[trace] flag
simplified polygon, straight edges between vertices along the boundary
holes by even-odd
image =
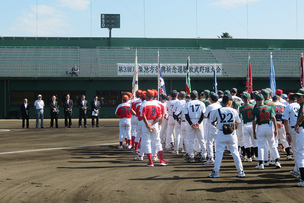
[[[274,67],[273,63],[272,54],[270,51],[270,89],[272,90],[273,94],[274,97],[276,94],[276,85],[275,74]]]
[[[190,94],[191,90],[190,75],[189,70],[190,62],[190,58],[188,55],[187,63],[187,67],[186,82],[186,90],[187,94]]]
[[[158,52],[158,100],[160,95],[160,94],[165,93],[166,95],[165,83],[162,75],[159,56],[159,50]]]
[[[135,64],[133,76],[132,87],[132,93],[134,98],[135,98],[135,94],[138,89],[138,69],[137,54],[137,50],[136,48],[135,57]]]
[[[248,64],[247,72],[246,83],[246,91],[250,94],[252,92],[253,88],[252,73],[250,60],[250,56],[249,55]]]
[[[213,91],[214,93],[218,93],[217,84],[216,74],[216,70],[215,69],[213,70],[214,74],[213,87]]]
[[[303,88],[304,86],[304,65],[303,56],[303,52],[301,55],[301,88]]]

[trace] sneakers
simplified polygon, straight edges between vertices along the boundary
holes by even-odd
[[[298,187],[304,187],[304,182],[301,178],[300,181],[298,183]]]
[[[167,163],[163,160],[160,161],[160,166],[167,166],[169,164]]]
[[[214,160],[212,159],[210,159],[203,164],[205,165],[214,165]]]
[[[179,149],[179,151],[178,149],[179,153],[185,152],[184,149]]]
[[[270,165],[269,162],[264,162],[264,166],[269,166]]]
[[[298,177],[299,175],[300,174],[296,171],[292,170],[291,172],[290,170],[290,175],[295,176],[293,177]]]
[[[292,156],[290,155],[288,155],[286,159],[288,160],[292,160]]]
[[[209,173],[209,177],[212,178],[219,178],[220,176],[219,177],[219,172],[217,172],[213,171],[210,175]]]
[[[190,158],[188,162],[193,163],[195,163],[195,159],[194,158]]]
[[[238,177],[243,178],[241,177],[245,177],[245,175],[244,171],[239,171],[238,176]]]
[[[183,155],[183,158],[189,158],[189,154],[187,153]]]
[[[118,146],[118,149],[123,149],[123,146]]]
[[[269,165],[275,166],[276,164],[276,162],[275,161],[271,161],[270,160]]]
[[[254,155],[253,154],[252,160],[257,161],[258,161],[258,157],[257,157]]]
[[[281,168],[281,166],[280,162],[277,161],[275,164],[276,168]]]
[[[134,161],[143,161],[143,157],[137,156],[138,157],[134,158]]]
[[[124,147],[126,148],[130,145],[127,144],[125,144]]]
[[[179,154],[179,151],[175,150],[171,153],[174,154]]]
[[[159,160],[157,156],[153,156],[152,159],[152,161],[158,161]]]
[[[129,149],[130,149],[133,147],[131,146],[126,147]]]
[[[263,170],[264,168],[264,164],[259,164],[254,168],[257,169]]]
[[[247,158],[247,156],[245,156],[244,161],[245,162],[252,162],[252,158]]]
[[[204,157],[202,157],[201,156],[200,161],[204,163],[205,162],[208,160]]]
[[[154,167],[154,164],[153,163],[149,163],[145,166],[150,167]]]

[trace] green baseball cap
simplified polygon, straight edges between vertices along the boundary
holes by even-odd
[[[251,98],[249,97],[251,97],[249,93],[245,92],[242,94],[242,99],[246,99],[247,100]]]
[[[304,94],[304,89],[299,89],[297,93],[294,94],[297,95],[303,96]]]
[[[210,93],[210,91],[209,90],[205,90],[202,92],[206,95],[209,95]]]
[[[262,95],[270,95],[270,92],[266,89],[262,89],[261,92]]]
[[[225,90],[224,92],[224,96],[226,94],[231,94],[229,90]]]
[[[255,98],[256,101],[263,101],[264,99],[263,95],[260,93],[256,95]]]

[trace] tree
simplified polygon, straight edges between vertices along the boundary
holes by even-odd
[[[223,32],[221,36],[218,36],[218,38],[234,38],[227,32]]]

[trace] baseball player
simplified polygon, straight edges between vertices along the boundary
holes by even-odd
[[[161,117],[161,109],[159,105],[154,101],[152,100],[154,96],[155,95],[153,90],[147,90],[146,97],[146,101],[142,106],[142,110],[141,114],[145,125],[145,127],[143,127],[143,136],[142,134],[143,139],[142,143],[145,147],[145,151],[148,159],[149,161],[147,165],[148,167],[152,167],[155,165],[153,164],[151,152],[152,154],[152,146],[151,144],[152,140],[155,142],[156,150],[158,153],[160,161],[160,165],[163,166],[169,165],[164,161],[163,156],[163,151],[160,138],[157,134],[159,133],[158,122],[160,121]]]
[[[120,120],[119,125],[120,132],[119,137],[120,147],[119,145],[118,149],[122,149],[123,148],[122,143],[123,145],[123,140],[124,134],[128,139],[128,149],[131,149],[131,114],[130,105],[128,102],[129,99],[127,95],[124,95],[122,99],[123,101],[123,103],[119,105],[118,106],[116,109],[115,114],[119,116]]]
[[[296,139],[296,144],[298,158],[297,156],[297,161],[301,177],[300,181],[298,182],[298,186],[300,187],[304,187],[304,121],[304,89],[300,89],[295,95],[297,96],[297,102],[299,103],[300,107],[298,114],[298,118],[296,123],[295,126],[295,131],[297,132]]]
[[[185,117],[189,125],[187,136],[188,137],[189,155],[190,160],[188,161],[192,163],[195,162],[194,155],[194,139],[197,138],[201,146],[202,151],[201,154],[202,159],[206,159],[206,148],[204,140],[204,134],[202,120],[203,122],[204,113],[206,109],[205,104],[199,101],[198,98],[198,94],[196,90],[193,90],[190,94],[191,101],[189,101],[186,105],[185,113]]]
[[[239,117],[238,113],[235,109],[231,108],[233,100],[230,94],[224,96],[222,101],[223,103],[223,107],[217,109],[212,112],[211,116],[212,124],[217,126],[218,132],[216,139],[216,153],[214,166],[213,171],[208,177],[216,178],[220,177],[219,172],[222,160],[226,145],[228,145],[228,148],[232,155],[235,163],[235,165],[238,171],[238,177],[245,177],[245,174],[243,170],[243,167],[238,150],[237,138],[235,130],[237,126],[241,121]]]
[[[252,162],[252,154],[258,155],[257,154],[257,150],[258,150],[256,141],[253,137],[253,127],[252,129],[253,113],[254,106],[251,102],[250,104],[250,95],[251,94],[243,92],[242,97],[244,105],[240,107],[240,115],[242,119],[243,123],[244,144],[246,155],[244,159],[245,162]],[[251,151],[252,148],[252,153]]]
[[[174,91],[170,92],[171,100],[167,101],[167,105],[166,105],[168,113],[168,119],[167,132],[166,143],[165,147],[168,152],[172,146],[173,148],[174,138],[175,140],[175,135],[174,131],[175,123],[173,115],[174,111],[173,113],[175,103],[178,102],[177,97],[178,93],[176,90],[172,90]]]
[[[143,122],[141,114],[141,107],[145,100],[146,91],[142,91],[141,95],[140,97],[142,102],[137,104],[136,107],[136,115],[138,119],[137,134],[135,140],[135,153],[137,153],[139,148],[139,146],[141,142],[142,132],[143,126]],[[144,151],[144,147],[142,144],[141,147],[140,154],[133,159],[136,161],[142,161],[143,159]]]
[[[135,92],[136,98],[132,99],[130,104],[132,116],[131,119],[131,133],[132,149],[136,148],[135,147],[135,140],[137,132],[138,118],[136,116],[136,105],[141,102],[140,96],[142,91],[140,90],[138,90]]]
[[[278,144],[280,139],[280,142],[283,146],[287,154],[287,160],[292,160],[292,157],[290,153],[290,148],[289,144],[286,140],[286,133],[282,117],[286,106],[282,103],[280,102],[280,98],[279,96],[275,96],[272,98],[274,103],[276,107],[275,111],[276,115],[276,117],[278,128],[278,136],[276,137],[276,141]]]
[[[294,159],[295,161],[295,165],[294,170],[290,171],[290,174],[296,177],[300,176],[299,175],[299,170],[297,160],[298,162],[297,147],[296,149],[297,138],[297,134],[295,131],[295,125],[297,121],[298,114],[300,106],[296,101],[296,98],[294,94],[291,94],[289,97],[289,103],[290,103],[285,109],[282,118],[284,120],[284,124],[286,132],[286,135],[287,141],[291,142],[291,146],[293,150]]]
[[[179,154],[179,152],[181,152],[183,148],[183,138],[181,132],[181,126],[178,122],[180,119],[181,113],[181,109],[180,109],[182,105],[186,103],[185,99],[186,95],[187,94],[183,91],[181,91],[178,96],[179,99],[177,103],[176,101],[173,108],[173,115],[175,122],[175,142],[173,154]]]
[[[265,154],[267,146],[265,144],[266,140],[274,156],[276,169],[277,168],[281,168],[280,161],[279,163],[279,158],[280,158],[278,150],[275,143],[274,134],[276,137],[278,132],[277,128],[277,124],[275,116],[275,113],[272,107],[267,105],[264,105],[264,98],[262,94],[258,94],[256,97],[256,106],[253,111],[253,131],[254,139],[257,139],[258,147],[258,157],[259,163],[256,167],[256,169],[264,169],[264,161],[267,161],[268,155],[266,158]],[[274,126],[274,130],[273,132],[273,128]]]
[[[208,159],[204,164],[206,165],[210,165],[214,164],[214,156],[213,145],[217,144],[215,142],[215,141],[217,133],[217,129],[216,126],[212,125],[210,116],[212,112],[218,109],[219,108],[221,108],[221,106],[218,102],[218,95],[215,93],[211,93],[210,96],[210,104],[206,109],[206,111],[204,115],[204,123],[206,120],[208,130],[206,131],[205,132],[205,136],[207,141],[207,145]],[[216,145],[215,148],[216,150]]]
[[[164,105],[165,114],[163,122],[161,126],[160,135],[160,137],[162,141],[162,143],[165,141],[167,133],[168,118],[167,103],[167,95],[164,93],[163,92],[160,96],[160,100],[161,100],[163,107]]]

